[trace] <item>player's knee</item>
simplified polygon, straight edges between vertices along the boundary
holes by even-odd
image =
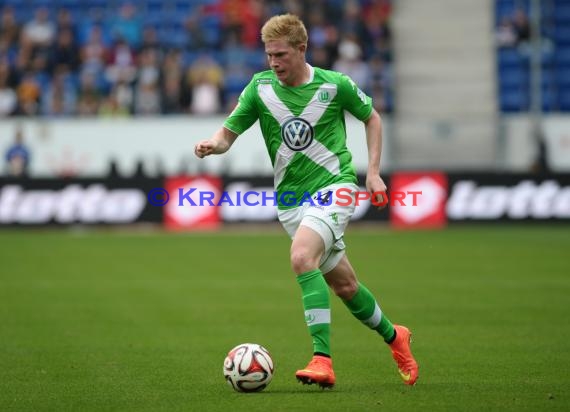
[[[292,270],[297,274],[301,274],[318,268],[319,258],[311,253],[307,248],[303,248],[299,247],[291,250],[290,258]]]

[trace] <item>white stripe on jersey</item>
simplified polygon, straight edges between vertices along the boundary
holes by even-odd
[[[307,121],[314,127],[318,122],[328,107],[329,103],[333,100],[337,93],[337,85],[330,83],[325,83],[320,86],[299,117]],[[282,101],[279,98],[270,84],[258,84],[258,91],[259,96],[271,113],[281,126],[289,119],[295,117]],[[340,162],[337,156],[315,139],[313,137],[313,143],[302,153],[306,156],[309,157],[312,161],[328,170],[332,174],[337,176],[340,172]],[[274,169],[274,185],[276,189],[281,182],[287,167],[295,152],[282,142],[276,154]],[[327,104],[321,103],[317,104],[319,94],[326,90],[330,96]]]

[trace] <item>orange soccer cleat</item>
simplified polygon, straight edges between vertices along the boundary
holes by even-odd
[[[315,355],[305,368],[296,372],[296,379],[304,384],[317,384],[322,388],[332,388],[335,383],[335,375],[332,366],[332,361],[330,358],[323,356]]]
[[[389,345],[391,349],[393,358],[397,363],[400,375],[405,384],[413,386],[418,378],[418,366],[411,352],[410,346],[411,340],[411,333],[406,327],[398,325],[394,325],[394,329],[396,330],[396,339]]]

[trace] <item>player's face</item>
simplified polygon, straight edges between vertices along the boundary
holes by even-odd
[[[265,44],[265,50],[270,68],[275,72],[279,80],[284,83],[290,85],[296,85],[296,81],[302,76],[305,65],[304,55],[305,45],[301,45],[297,47],[293,47],[284,39],[268,41]]]

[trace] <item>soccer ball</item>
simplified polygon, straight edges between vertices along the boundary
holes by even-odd
[[[261,345],[250,343],[244,343],[237,346],[230,350],[224,361],[223,373],[227,383],[235,390],[239,392],[257,392],[263,390],[272,381],[274,369],[273,361],[268,351]]]

